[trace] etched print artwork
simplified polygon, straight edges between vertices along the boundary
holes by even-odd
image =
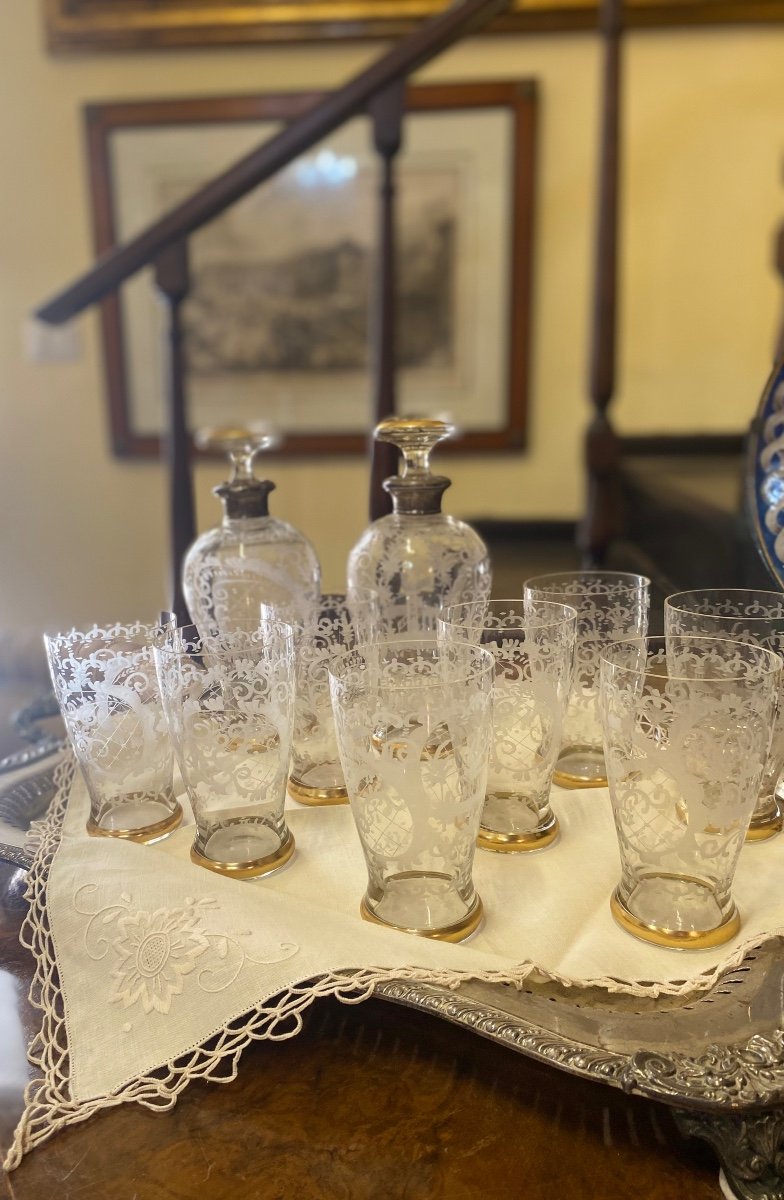
[[[203,229],[193,241],[192,290],[185,307],[186,353],[190,375],[207,379],[231,373],[366,371],[369,364],[369,324],[376,248],[377,168],[372,161],[323,149],[297,163]],[[452,368],[455,364],[455,251],[459,188],[459,163],[428,167],[422,165],[405,169],[405,187],[401,187],[398,257],[398,362],[401,367]],[[169,174],[160,163],[154,184],[159,211],[169,209],[198,185],[199,179]]]
[[[394,271],[384,271],[380,256],[384,166],[374,144],[372,120],[357,115],[193,231],[188,240],[189,289],[182,308],[189,422],[194,430],[224,424],[268,423],[282,435],[279,453],[363,453],[371,426],[375,328],[381,291],[396,311],[394,338],[399,409],[433,417],[447,412],[470,442],[482,430],[504,444],[519,446],[525,415],[525,371],[534,163],[535,83],[516,81],[488,84],[442,84],[408,89],[404,139],[394,167]],[[99,249],[109,250],[174,211],[213,179],[259,178],[259,155],[314,102],[317,93],[286,93],[88,106],[95,162],[92,180]],[[149,455],[164,429],[167,398],[166,312],[149,272],[129,278],[116,311],[107,311],[107,349],[115,445]]]

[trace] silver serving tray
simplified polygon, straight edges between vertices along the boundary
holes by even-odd
[[[706,1138],[715,1146],[723,1165],[726,1193],[747,1200],[784,1200],[784,1105],[784,1073],[784,939],[772,937],[746,956],[740,966],[723,974],[710,991],[693,997],[634,997],[597,988],[570,988],[542,978],[530,979],[521,987],[471,981],[454,990],[396,979],[376,986],[377,996],[445,1019],[533,1059],[575,1075],[675,1106],[676,1118],[685,1132]],[[0,857],[26,869],[31,863],[24,844],[30,822],[43,815],[55,793],[54,764],[47,770],[0,790],[0,836],[12,829],[15,843],[0,841]]]
[[[539,1061],[576,1075],[674,1106],[676,1120],[683,1133],[710,1141],[721,1160],[724,1194],[744,1200],[783,1200],[784,1186],[784,939],[773,937],[747,955],[740,966],[725,973],[709,992],[697,996],[645,998],[611,994],[600,988],[568,988],[551,981],[528,981],[522,988],[472,981],[455,990],[395,980],[378,986],[377,994],[391,1001],[429,1012]]]
[[[781,938],[772,938],[746,957],[741,966],[726,973],[709,992],[697,996],[653,998],[611,994],[600,988],[568,988],[551,981],[528,982],[519,990],[513,986],[473,982],[462,985],[457,991],[400,981],[378,985],[377,992],[390,1000],[420,1008],[509,1046],[540,1062],[647,1097],[705,1111],[737,1112],[784,1102],[784,1033],[780,1001],[784,984],[784,946]]]
[[[0,858],[24,869],[31,865],[32,856],[26,848],[28,832],[31,822],[43,816],[56,793],[54,778],[55,762],[49,769],[0,787]],[[26,752],[13,756],[14,767],[23,767],[31,764]],[[51,746],[46,753],[52,754]]]

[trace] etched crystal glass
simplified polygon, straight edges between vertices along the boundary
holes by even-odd
[[[443,614],[444,603],[440,594],[420,593],[414,595],[379,593],[374,590],[355,590],[351,595],[351,604],[356,608],[361,606],[374,611],[371,640],[393,641],[436,640],[439,619]]]
[[[399,598],[412,609],[421,600],[422,605],[455,603],[488,599],[491,586],[491,570],[488,550],[479,536],[468,524],[441,511],[441,498],[451,480],[431,472],[429,458],[434,445],[454,432],[454,427],[442,420],[419,418],[390,418],[377,425],[375,438],[396,445],[402,454],[399,474],[384,481],[384,487],[393,500],[393,512],[371,523],[350,553],[347,571],[349,597],[377,592],[382,609]]]
[[[254,478],[253,461],[257,452],[275,445],[277,438],[263,427],[209,429],[197,435],[198,445],[227,452],[234,469],[231,479],[214,490],[223,503],[224,515],[221,525],[202,534],[189,549],[183,565],[183,589],[192,620],[204,633],[215,634],[246,628],[249,618],[256,619],[261,602],[303,612],[318,599],[320,591],[320,568],[316,552],[304,535],[289,524],[268,514],[268,496],[275,486],[271,481]]]
[[[577,612],[574,668],[570,694],[562,732],[562,744],[552,781],[565,788],[601,787],[607,784],[599,703],[599,663],[604,648],[616,639],[643,636],[647,633],[650,583],[648,579],[637,574],[609,571],[583,571],[542,575],[528,579],[524,585],[524,600],[557,602],[573,606]]]
[[[666,947],[701,948],[718,945],[734,937],[741,922],[730,892],[734,874],[767,759],[770,731],[779,692],[782,663],[778,655],[757,646],[729,640],[671,635],[667,637],[616,642],[605,649],[601,667],[601,703],[611,800],[621,856],[621,879],[612,896],[611,909],[620,926],[637,937]]]
[[[284,804],[292,734],[295,681],[295,650],[292,630],[281,623],[263,622],[257,630],[204,638],[194,626],[161,628],[156,639],[155,657],[165,709],[182,776],[196,821],[196,835],[190,856],[196,864],[236,878],[249,878],[269,873],[287,862],[294,850],[294,839],[284,820]]]
[[[477,845],[491,851],[529,851],[543,848],[555,841],[560,828],[550,803],[551,781],[561,742],[561,727],[570,689],[577,615],[573,608],[560,604],[504,598],[482,603],[446,607],[439,622],[439,639],[451,642],[469,641],[486,649],[494,659],[493,702],[493,733],[486,790]]]
[[[151,626],[138,623],[44,637],[54,690],[77,761],[81,767],[90,798],[88,833],[145,842],[157,841],[172,832],[181,823],[182,811],[173,791],[173,752],[163,708],[153,658]]]
[[[339,748],[353,815],[367,865],[368,886],[360,908],[363,917],[404,931],[449,941],[461,941],[479,926],[483,910],[471,876],[485,786],[491,733],[492,656],[482,648],[461,644],[436,646],[425,642],[395,642],[360,646],[330,663],[330,678]]]
[[[784,595],[779,592],[755,589],[699,589],[676,593],[664,599],[665,633],[700,635],[750,642],[784,656]],[[784,769],[784,706],[780,706],[773,730],[770,751],[759,794],[747,833],[748,840],[765,840],[777,834],[784,826],[784,809],[776,793],[777,785]]]
[[[288,787],[289,793],[299,802],[310,805],[346,803],[348,796],[338,751],[329,685],[328,666],[333,657],[352,649],[358,642],[373,639],[375,632],[375,610],[371,601],[349,605],[344,593],[323,594],[313,618],[296,632],[296,700],[291,762]]]

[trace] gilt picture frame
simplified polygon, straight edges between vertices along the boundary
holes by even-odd
[[[417,23],[442,11],[448,0],[281,0],[273,5],[266,0],[156,0],[154,4],[140,4],[138,0],[43,0],[47,43],[52,53],[241,45],[282,42],[396,37],[411,31]],[[784,0],[625,0],[625,21],[631,28],[728,23],[778,22],[784,20]],[[544,32],[595,28],[597,21],[597,0],[515,0],[508,13],[494,21],[486,31],[491,34],[508,31]]]
[[[358,117],[190,238],[191,290],[184,311],[190,429],[221,423],[267,422],[282,434],[280,454],[365,453],[372,419],[369,337],[380,176],[369,120]],[[519,450],[526,445],[537,91],[535,80],[416,86],[407,90],[404,141],[397,168],[397,313],[398,411],[450,415],[460,430],[456,451]],[[270,94],[87,105],[86,110],[95,252],[98,256],[128,238],[319,99],[319,93]],[[111,443],[118,457],[157,457],[164,423],[166,377],[164,316],[150,272],[143,272],[100,305]]]

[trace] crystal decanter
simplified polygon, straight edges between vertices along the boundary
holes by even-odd
[[[268,514],[268,496],[275,486],[270,480],[257,479],[253,472],[254,455],[277,444],[277,437],[269,429],[251,426],[243,428],[217,428],[197,432],[196,442],[199,447],[226,451],[233,466],[233,476],[213,490],[225,507],[221,525],[202,534],[189,549],[183,567],[183,588],[191,617],[202,632],[227,634],[258,620],[261,603],[279,608],[288,619],[304,619],[320,596],[320,567],[316,552],[306,537],[291,525]]]
[[[375,592],[382,616],[396,609],[419,610],[417,620],[397,625],[399,631],[428,633],[435,630],[435,616],[442,605],[488,599],[491,586],[491,566],[487,548],[480,537],[467,523],[441,511],[441,496],[451,482],[447,477],[431,473],[429,458],[434,445],[454,433],[454,426],[440,419],[395,417],[382,421],[374,431],[375,439],[395,444],[401,452],[400,473],[385,480],[383,486],[392,498],[393,512],[371,523],[352,550],[348,562],[348,592],[355,598]]]

